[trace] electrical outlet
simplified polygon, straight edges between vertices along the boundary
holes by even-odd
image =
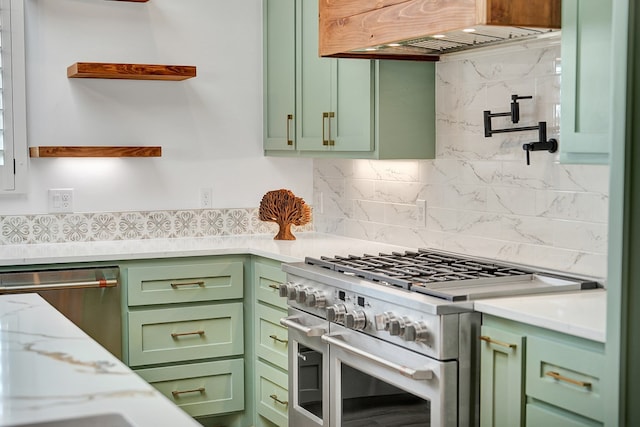
[[[60,188],[56,189],[48,189],[48,207],[49,212],[54,213],[68,213],[73,212],[73,188]]]
[[[419,226],[423,226],[426,227],[426,218],[427,216],[426,211],[427,209],[426,200],[422,199],[417,199],[416,202],[416,221]]]
[[[200,191],[200,207],[203,208],[211,208],[212,206],[212,188],[201,188]]]

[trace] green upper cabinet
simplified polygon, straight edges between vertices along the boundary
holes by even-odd
[[[319,58],[318,53],[318,2],[314,0],[264,0],[265,45],[264,60],[264,110],[265,133],[264,148],[267,155],[290,155],[312,157],[377,158],[379,159],[433,158],[435,154],[435,64],[426,62],[392,61],[374,61],[359,59]]]
[[[295,101],[295,0],[265,0],[263,12],[264,24],[264,68],[263,72],[264,82],[264,150],[294,150],[296,142],[294,125]]]
[[[560,150],[560,162],[565,163],[607,164],[609,160],[611,95],[611,71],[615,61],[611,54],[612,0],[562,0],[562,31],[561,42],[562,60]]]

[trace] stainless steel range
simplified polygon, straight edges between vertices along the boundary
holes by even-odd
[[[307,258],[305,263],[283,264],[289,282],[280,286],[280,295],[288,299],[289,317],[280,320],[289,329],[289,421],[292,426],[358,427],[371,426],[458,426],[477,425],[479,418],[479,344],[480,314],[473,311],[473,300],[479,298],[596,288],[597,282],[536,271],[529,268],[433,250],[419,250],[414,252],[338,257]]]

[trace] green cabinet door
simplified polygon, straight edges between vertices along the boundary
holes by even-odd
[[[370,124],[372,115],[371,108],[371,95],[372,65],[371,61],[324,58],[318,56],[318,2],[314,0],[298,0],[297,13],[296,80],[296,97],[298,113],[297,127],[298,141],[298,149],[314,151],[348,151],[361,150],[370,151],[372,147],[372,138]]]
[[[263,46],[264,110],[264,150],[296,150],[295,129],[295,42],[296,32],[295,28],[296,18],[295,0],[263,0],[263,15],[264,33]]]
[[[512,427],[523,426],[523,418],[524,393],[523,384],[523,370],[524,340],[523,336],[495,328],[483,325],[481,329],[482,333],[481,356],[481,374],[480,397],[481,419],[479,424],[483,427],[493,427],[497,426]]]
[[[612,62],[617,59],[612,57],[611,33],[612,27],[612,0],[562,0],[562,37],[561,41],[562,61],[560,146],[560,162],[565,163],[579,163],[602,164],[608,163],[608,155],[611,138],[610,133],[611,90]]]

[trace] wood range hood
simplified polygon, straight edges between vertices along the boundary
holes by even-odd
[[[376,59],[397,59],[437,61],[440,55],[481,47],[536,38],[560,29],[561,15],[561,0],[319,0],[319,56]]]

